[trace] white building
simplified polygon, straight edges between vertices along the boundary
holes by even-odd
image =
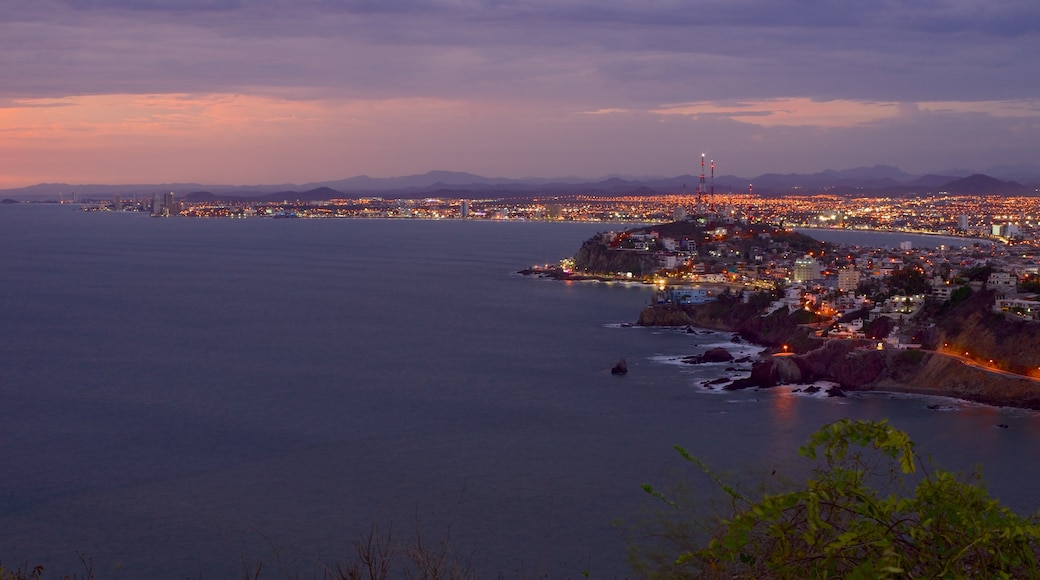
[[[909,296],[895,296],[888,299],[881,304],[871,309],[869,316],[870,321],[883,316],[898,321],[907,321],[923,307],[925,298],[923,294]]]
[[[949,281],[943,280],[941,276],[936,276],[931,279],[929,283],[931,287],[930,294],[933,297],[943,301],[949,300],[952,295],[953,291],[961,286],[955,286]]]
[[[816,280],[821,277],[821,266],[811,255],[806,255],[801,258],[795,260],[791,278],[796,282],[803,282]]]
[[[1033,296],[1025,297],[1022,296],[1014,298],[998,298],[995,303],[994,308],[994,312],[1010,312],[1029,319],[1035,320],[1040,318],[1040,302]]]
[[[986,289],[995,291],[998,296],[1005,296],[1014,293],[1017,287],[1017,279],[1015,275],[1007,272],[992,272],[989,276],[986,282]]]

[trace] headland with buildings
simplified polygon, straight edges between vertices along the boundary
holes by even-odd
[[[778,384],[829,381],[844,390],[881,390],[946,395],[993,404],[1040,408],[1040,265],[1033,244],[963,238],[950,245],[916,248],[906,241],[890,248],[831,244],[773,225],[751,222],[715,212],[684,216],[680,221],[600,234],[585,242],[574,258],[559,267],[578,276],[634,277],[657,286],[656,300],[641,312],[638,324],[652,326],[699,327],[730,331],[768,348],[765,358],[754,365],[750,376],[733,380],[725,388],[766,387]]]

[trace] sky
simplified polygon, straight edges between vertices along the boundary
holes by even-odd
[[[437,170],[464,171],[491,177],[673,176],[698,173],[701,153],[715,160],[718,174],[800,173],[886,164],[914,173],[1040,163],[1040,8],[1036,0],[259,0],[4,0],[0,16],[0,189],[47,183],[142,183],[267,184],[324,181],[360,175],[388,178]]]

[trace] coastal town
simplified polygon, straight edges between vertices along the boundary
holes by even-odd
[[[585,242],[572,260],[524,272],[562,279],[639,280],[656,286],[655,301],[640,314],[639,325],[709,328],[736,332],[738,336],[767,347],[768,357],[752,367],[751,377],[734,380],[727,389],[828,380],[843,389],[905,391],[947,395],[994,404],[1040,407],[1040,314],[1038,261],[1032,244],[1000,239],[997,225],[986,238],[942,238],[941,243],[917,248],[909,240],[887,247],[826,243],[791,229],[739,219],[709,210],[682,216],[682,220],[602,233]]]
[[[522,197],[450,198],[402,198],[366,197],[346,198],[330,189],[325,199],[305,201],[288,198],[278,201],[237,200],[231,196],[218,200],[191,194],[181,197],[172,192],[128,197],[116,195],[106,198],[60,198],[58,203],[79,203],[85,211],[142,212],[156,217],[309,218],[378,218],[581,221],[656,223],[683,220],[687,213],[710,213],[729,220],[778,224],[789,227],[810,227],[896,231],[913,233],[992,238],[1000,241],[1036,245],[1040,235],[1040,196],[988,194],[942,194],[896,196],[813,194],[762,195],[748,193],[701,196],[679,194],[606,196],[582,195],[543,195]]]

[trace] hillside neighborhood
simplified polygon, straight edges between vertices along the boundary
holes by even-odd
[[[952,354],[996,369],[1040,377],[1040,361],[1035,353],[1019,347],[1040,337],[1040,273],[1038,261],[1031,248],[968,238],[934,248],[915,248],[907,241],[894,248],[849,246],[820,242],[802,234],[772,226],[700,216],[665,224],[600,234],[587,241],[572,259],[560,265],[569,276],[639,280],[657,287],[655,302],[641,318],[641,324],[713,326],[712,322],[689,317],[698,306],[721,300],[751,304],[758,317],[784,315],[798,322],[806,335],[816,339],[851,340],[863,348],[900,350],[919,349]],[[990,340],[976,326],[995,327]],[[963,330],[966,317],[972,317],[973,333]],[[803,352],[820,346],[814,342],[797,348]],[[1003,341],[1012,334],[1018,347]],[[721,319],[717,325],[730,329]]]

